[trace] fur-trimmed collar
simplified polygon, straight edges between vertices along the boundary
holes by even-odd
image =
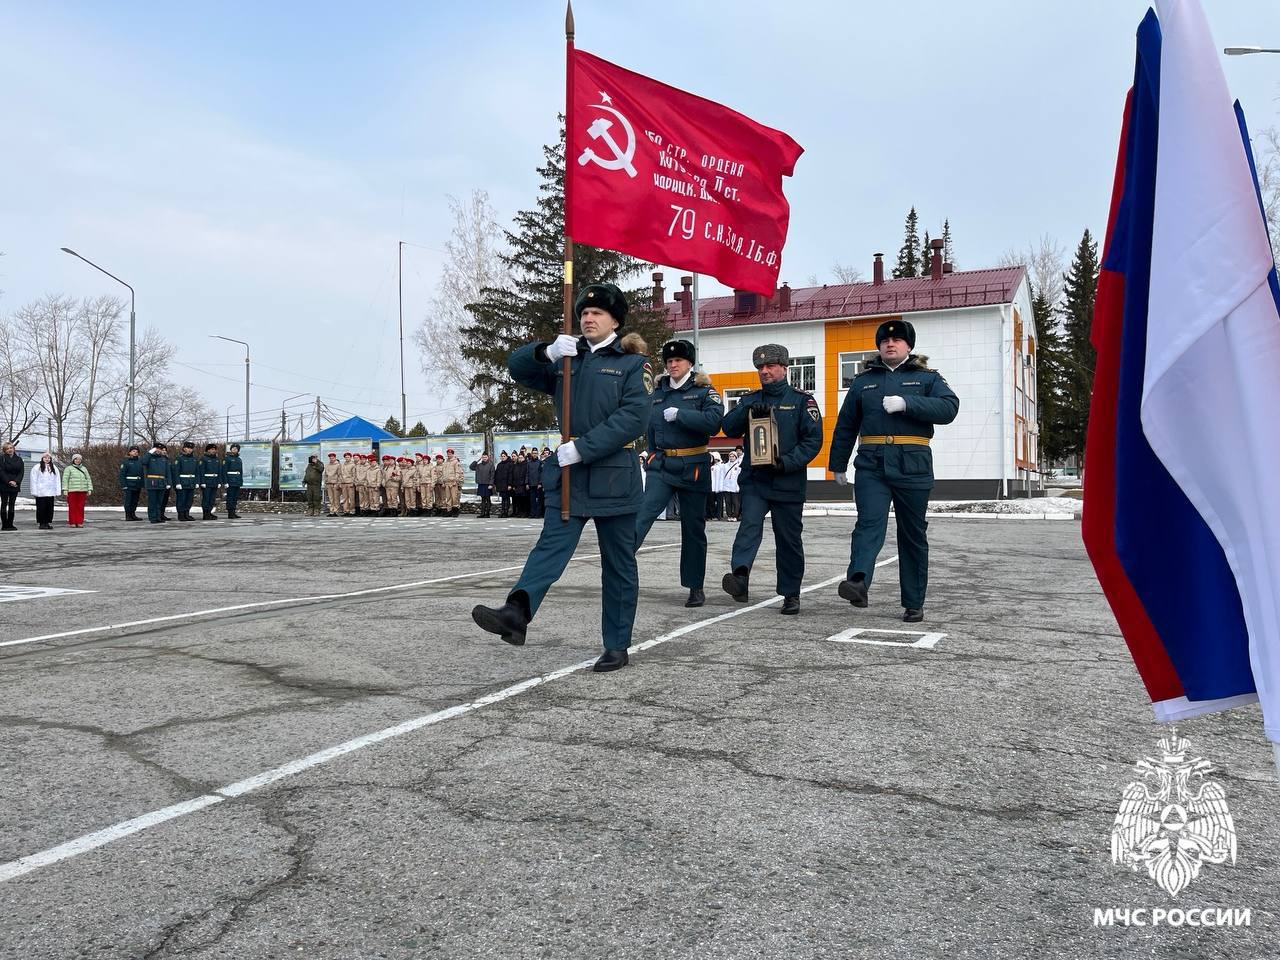
[[[643,355],[648,353],[647,343],[640,334],[633,332],[626,334],[620,338],[619,345],[623,352]]]
[[[929,371],[927,356],[912,353],[899,365],[898,369]],[[890,370],[889,366],[879,355],[866,362],[866,369],[879,369]]]
[[[711,379],[705,372],[699,371],[693,371],[690,380],[686,381],[686,386],[708,387],[712,385]],[[658,379],[658,384],[664,386],[671,382],[670,375],[664,373]]]

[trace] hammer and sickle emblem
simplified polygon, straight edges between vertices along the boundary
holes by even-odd
[[[624,115],[612,107],[602,104],[595,104],[591,106],[613,115],[620,123],[626,134],[626,148],[620,147],[610,131],[614,125],[612,121],[603,117],[596,118],[588,128],[587,132],[593,140],[601,140],[612,154],[611,158],[600,155],[589,146],[584,149],[578,159],[579,165],[585,165],[589,162],[593,162],[607,170],[625,170],[631,178],[637,177],[637,172],[632,163],[636,145],[635,135],[632,127]]]

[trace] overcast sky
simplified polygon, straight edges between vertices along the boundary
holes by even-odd
[[[409,336],[437,281],[449,225],[446,197],[486,188],[503,222],[534,200],[542,144],[553,140],[564,94],[563,4],[558,0],[380,3],[222,2],[201,4],[0,1],[0,315],[46,292],[85,295],[125,291],[58,249],[69,245],[136,286],[140,326],[153,325],[178,346],[177,374],[237,421],[243,417],[243,349],[208,337],[212,332],[252,343],[255,422],[263,424],[289,394],[319,394],[331,408],[381,420],[399,412],[396,241],[406,239],[404,291],[409,420],[442,427],[454,402],[422,376]],[[1071,248],[1085,228],[1104,229],[1123,98],[1133,74],[1133,34],[1148,5],[1128,0],[972,0],[952,4],[736,0],[578,0],[575,11],[579,47],[730,106],[791,134],[806,150],[786,188],[793,214],[780,279],[802,286],[811,274],[828,281],[835,260],[869,270],[873,252],[897,250],[907,209],[914,204],[933,235],[950,218],[959,268],[989,267],[1002,252],[1049,233]],[[1280,55],[1223,58],[1228,82],[1255,130],[1280,123]],[[1204,0],[1217,44],[1280,46],[1280,5],[1262,0]]]

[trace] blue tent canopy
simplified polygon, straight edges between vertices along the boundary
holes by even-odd
[[[349,419],[333,425],[325,429],[304,438],[302,442],[312,442],[351,439],[370,438],[375,441],[397,439],[395,435],[358,416],[354,416]]]

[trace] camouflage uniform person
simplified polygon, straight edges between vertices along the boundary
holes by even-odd
[[[420,509],[420,515],[430,515],[434,506],[434,476],[433,467],[429,454],[420,453],[418,462],[415,468]]]
[[[442,516],[448,514],[448,496],[445,486],[446,474],[444,464],[444,455],[436,454],[434,463],[432,467],[432,478],[433,494],[435,505],[435,515]]]

